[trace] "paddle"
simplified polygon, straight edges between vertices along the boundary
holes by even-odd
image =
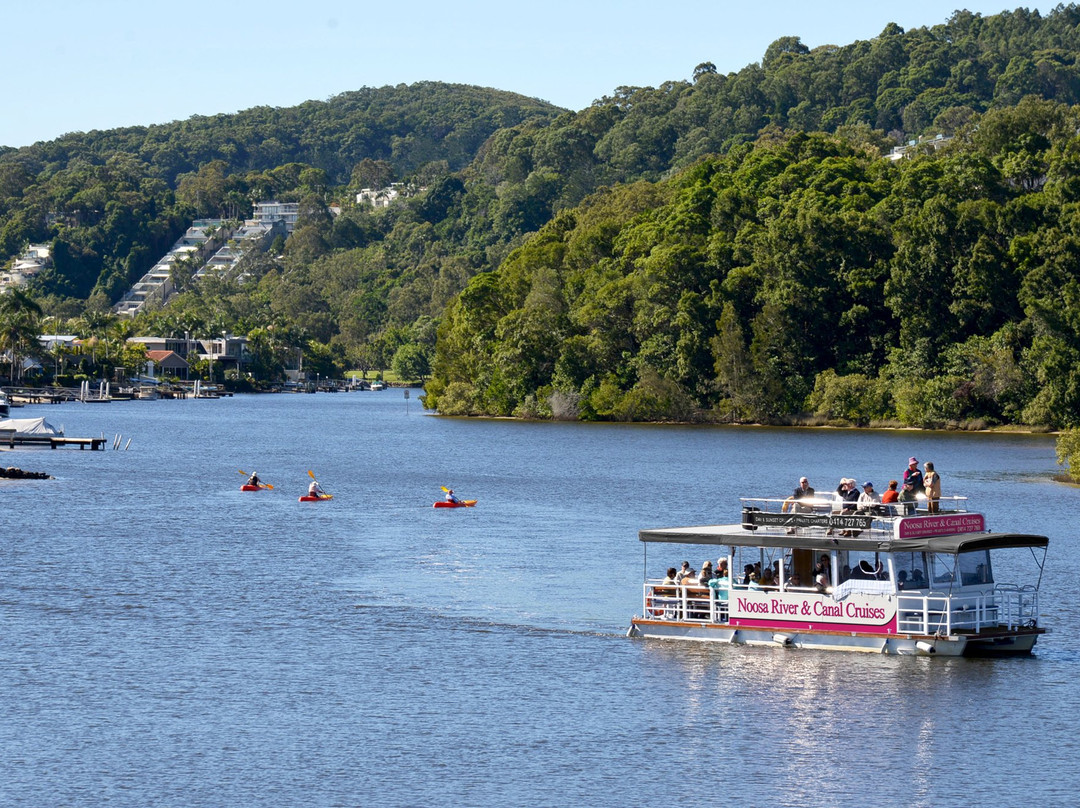
[[[274,486],[270,484],[264,483],[260,481],[259,483],[259,487],[268,489],[269,490],[273,490]],[[242,470],[238,470],[238,473],[247,477],[251,477],[248,473]]]
[[[309,469],[307,473],[309,475],[319,488],[319,492],[318,495],[320,499],[329,499],[334,497],[326,493],[321,490],[321,486],[318,482],[312,470]]]

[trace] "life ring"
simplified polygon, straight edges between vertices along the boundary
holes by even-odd
[[[661,608],[656,608],[654,605],[654,600],[651,594],[646,600],[646,609],[649,615],[656,617],[662,616],[665,611]]]

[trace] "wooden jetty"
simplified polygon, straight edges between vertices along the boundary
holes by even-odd
[[[62,448],[68,446],[77,446],[81,450],[88,448],[92,450],[100,450],[104,448],[106,441],[105,437],[89,438],[68,437],[61,435],[35,434],[18,434],[13,430],[0,430],[0,444],[12,449],[18,446],[29,446],[46,447],[53,449]]]

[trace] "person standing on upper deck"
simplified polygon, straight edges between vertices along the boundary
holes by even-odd
[[[927,497],[927,509],[928,513],[939,513],[939,505],[938,501],[941,496],[941,479],[939,474],[935,471],[933,463],[928,461],[924,464],[925,472],[924,478],[925,490]]]
[[[918,461],[914,456],[909,459],[909,467],[904,471],[903,480],[904,483],[911,483],[912,490],[915,495],[925,492],[925,485],[922,473],[918,468]]]

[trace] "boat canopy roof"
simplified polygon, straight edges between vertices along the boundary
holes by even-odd
[[[953,554],[977,550],[1024,547],[1047,547],[1048,537],[1031,534],[977,532],[915,538],[899,539],[820,536],[801,536],[758,530],[745,530],[741,524],[686,527],[660,528],[639,531],[639,540],[648,543],[666,543],[754,547],[779,547],[795,549],[828,550],[836,549],[853,550],[873,550],[879,552],[926,552]]]

